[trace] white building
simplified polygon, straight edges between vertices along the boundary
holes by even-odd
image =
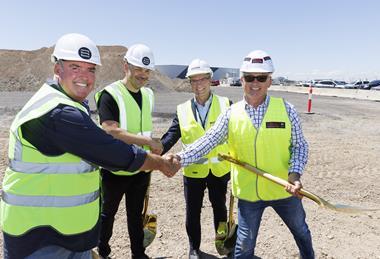
[[[187,66],[185,65],[156,65],[157,70],[161,73],[173,79],[176,78],[186,79]],[[239,76],[239,69],[235,68],[234,68],[212,67],[211,68],[213,72],[213,79],[216,80],[220,80],[228,78],[238,78]]]

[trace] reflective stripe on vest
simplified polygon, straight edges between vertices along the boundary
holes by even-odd
[[[49,112],[60,104],[65,104],[78,109],[88,114],[86,108],[52,87],[44,84],[28,102],[17,115],[11,126],[9,146],[9,165],[4,175],[1,208],[1,223],[4,232],[16,236],[21,235],[36,227],[43,226],[48,226],[65,235],[69,235],[81,233],[88,231],[94,227],[98,220],[99,214],[99,174],[97,167],[72,154],[66,153],[62,155],[50,157],[39,152],[33,145],[23,138],[21,128],[24,123],[42,116]]]
[[[147,137],[151,137],[152,131],[152,116],[154,99],[154,95],[152,90],[148,88],[144,87],[140,88],[142,96],[142,111],[123,83],[119,80],[107,86],[102,90],[96,93],[95,98],[97,104],[103,91],[107,91],[112,97],[115,101],[118,106],[119,110],[119,127],[133,134],[146,136]],[[140,171],[131,172],[125,171],[113,171],[111,172],[117,175],[134,175]],[[150,148],[147,146],[143,146],[144,149],[149,152]]]
[[[37,196],[17,195],[9,193],[2,192],[2,200],[10,205],[19,206],[44,207],[69,207],[78,206],[90,203],[94,201],[99,198],[99,190],[91,193],[73,196]]]
[[[205,129],[196,121],[192,108],[191,100],[177,106],[177,114],[180,126],[183,149],[197,140],[205,134],[206,130],[210,128],[215,122],[220,114],[225,112],[229,106],[229,102],[228,98],[213,95],[206,122]],[[230,163],[226,161],[219,161],[217,157],[217,153],[228,153],[228,145],[224,143],[219,145],[209,152],[209,154],[199,160],[195,163],[184,168],[183,172],[185,176],[195,178],[204,178],[209,174],[210,170],[215,176],[220,177],[224,175],[230,171]]]
[[[98,168],[95,166],[82,161],[78,163],[64,163],[60,164],[42,163],[36,163],[26,162],[14,160],[9,160],[9,168],[13,171],[15,171],[30,174],[36,173],[57,174],[75,174],[88,173],[96,170]]]
[[[196,164],[206,164],[210,163],[215,164],[220,163],[220,159],[219,161],[218,157],[204,158],[204,157],[200,159],[197,161],[193,163]]]
[[[230,147],[230,154],[237,159],[241,160],[281,178],[287,180],[290,155],[291,125],[285,106],[283,99],[279,98],[270,97],[269,105],[259,129],[255,129],[250,118],[245,110],[245,103],[242,101],[231,106],[231,116],[229,122],[228,139]],[[241,199],[249,201],[282,199],[291,196],[282,187],[275,184],[264,178],[260,177],[241,167],[231,164],[231,178],[233,195]],[[278,127],[266,126],[268,121],[270,125],[279,125]]]

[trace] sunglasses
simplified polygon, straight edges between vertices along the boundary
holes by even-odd
[[[245,81],[246,82],[251,83],[249,82],[254,82],[255,78],[258,82],[266,82],[268,78],[268,75],[253,76],[251,75],[245,75],[243,76]]]

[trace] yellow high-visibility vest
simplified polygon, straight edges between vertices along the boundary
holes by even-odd
[[[22,136],[21,126],[27,122],[45,115],[60,104],[65,104],[76,108],[88,114],[87,110],[79,103],[72,100],[63,93],[46,84],[44,84],[17,115],[11,126],[9,145],[9,164],[4,177],[0,212],[1,216],[1,225],[4,232],[10,235],[20,236],[37,227],[44,226],[49,226],[64,235],[75,235],[91,230],[97,223],[99,216],[99,172],[97,167],[70,153],[57,156],[46,156],[40,152]]]
[[[152,131],[152,115],[154,100],[154,95],[152,90],[143,86],[140,90],[142,95],[142,111],[123,83],[119,80],[107,86],[102,90],[95,94],[95,100],[97,104],[103,91],[107,91],[113,98],[118,105],[119,113],[119,127],[123,129],[132,134],[141,135],[151,137]],[[140,171],[131,172],[127,171],[113,171],[111,172],[117,175],[134,175]],[[141,147],[148,151],[150,150],[150,146]]]
[[[260,128],[256,130],[245,110],[245,105],[244,101],[239,102],[231,106],[231,114],[229,122],[228,136],[228,140],[230,148],[230,153],[233,157],[245,162],[281,178],[287,181],[290,155],[291,133],[291,126],[284,102],[282,98],[278,98],[270,97],[269,105],[262,122]],[[243,168],[239,166],[232,164],[231,169],[232,189],[234,196],[247,201],[268,200],[276,200],[286,198],[290,196],[282,187]]]
[[[191,100],[177,106],[177,114],[178,116],[181,134],[181,141],[184,148],[188,145],[194,142],[204,135],[207,130],[214,124],[220,114],[226,111],[226,109],[230,106],[228,98],[215,95],[212,96],[212,102],[208,114],[205,129],[197,122],[192,111]],[[228,153],[228,147],[227,143],[222,143],[213,149],[209,154],[202,158],[197,162],[191,165],[185,167],[183,171],[185,176],[195,178],[204,178],[208,175],[210,170],[215,176],[220,177],[226,174],[230,171],[230,163],[226,161],[219,161],[217,157],[218,153]]]

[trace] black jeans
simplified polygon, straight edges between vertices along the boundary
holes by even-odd
[[[214,218],[214,227],[216,232],[218,225],[220,221],[226,221],[227,219],[226,199],[227,185],[230,178],[230,173],[227,174],[221,177],[216,177],[210,172],[206,178],[192,178],[184,176],[184,193],[186,204],[186,229],[190,245],[190,249],[199,249],[201,240],[201,225],[200,220],[201,210],[203,202],[204,192],[207,186],[209,194],[209,199],[212,206]]]
[[[100,240],[98,244],[99,254],[105,257],[109,255],[111,251],[109,241],[112,235],[114,219],[116,213],[123,195],[125,195],[125,205],[126,209],[128,230],[130,239],[132,258],[138,257],[144,255],[145,249],[143,246],[144,233],[143,231],[142,214],[144,199],[150,180],[150,173],[143,172],[130,176],[118,176],[106,171],[102,169],[102,183],[101,187],[102,193],[101,224]]]

